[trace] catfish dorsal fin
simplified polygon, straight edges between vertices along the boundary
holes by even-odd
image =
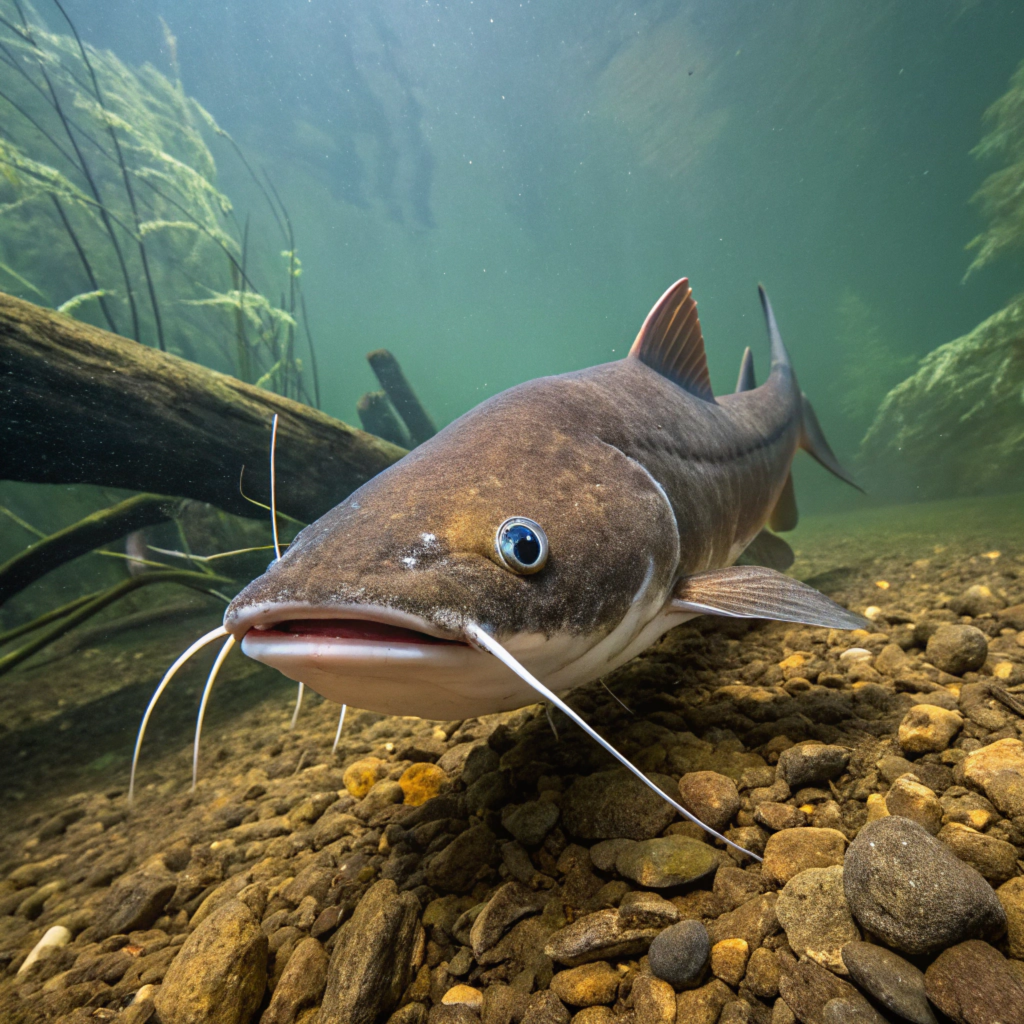
[[[706,358],[704,342],[697,313],[697,306],[687,279],[683,278],[669,288],[651,310],[629,352],[629,357],[637,359],[696,396],[709,401],[714,399]]]

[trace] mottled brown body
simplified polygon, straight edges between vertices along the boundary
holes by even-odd
[[[464,615],[496,627],[499,635],[515,632],[594,631],[621,618],[649,572],[648,556],[654,559],[657,582],[668,587],[679,576],[729,563],[765,523],[785,482],[800,437],[799,394],[791,374],[779,375],[758,390],[709,402],[693,396],[637,360],[628,359],[517,386],[482,403],[368,483],[302,533],[285,557],[235,601],[291,600],[321,606],[353,601],[407,610],[455,634]],[[548,567],[536,576],[515,576],[498,563],[494,549],[494,531],[505,518],[524,515],[543,525],[552,547]]]

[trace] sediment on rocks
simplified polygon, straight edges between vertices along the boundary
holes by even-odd
[[[376,1024],[626,1024],[870,1020],[1020,1021],[1024,1008],[1024,718],[1015,710],[1024,681],[1024,554],[990,552],[890,566],[882,589],[878,569],[847,576],[840,598],[873,617],[873,630],[854,632],[702,619],[682,626],[606,680],[628,711],[596,685],[572,693],[571,704],[658,782],[742,846],[764,855],[763,866],[714,843],[612,765],[604,753],[563,721],[556,741],[541,707],[460,722],[425,722],[353,711],[336,757],[331,755],[336,708],[310,699],[294,731],[282,731],[289,713],[262,705],[210,734],[210,763],[195,794],[188,794],[187,748],[145,765],[137,805],[129,809],[123,786],[99,787],[12,814],[0,844],[0,1019],[15,1021],[217,1021],[226,1024]]]

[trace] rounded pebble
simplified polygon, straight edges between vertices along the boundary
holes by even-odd
[[[662,931],[652,942],[648,954],[650,969],[655,976],[664,980],[677,989],[691,988],[699,984],[709,960],[711,945],[707,929],[701,921],[687,920],[670,926]]]

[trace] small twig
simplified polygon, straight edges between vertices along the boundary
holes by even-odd
[[[160,548],[152,545],[147,545],[149,550],[169,556],[202,563],[208,563],[221,559],[264,550],[273,550],[273,544],[243,548],[225,552],[221,552],[206,556],[202,556],[169,549]],[[290,542],[285,542],[281,547],[287,547]],[[283,519],[284,513],[278,513]]]
[[[4,506],[0,506],[0,513],[6,515],[18,525],[28,532],[32,533],[40,538],[44,538],[46,534],[36,528]]]
[[[1006,687],[991,683],[989,686],[989,694],[1020,717],[1024,718],[1024,702],[1009,693]]]

